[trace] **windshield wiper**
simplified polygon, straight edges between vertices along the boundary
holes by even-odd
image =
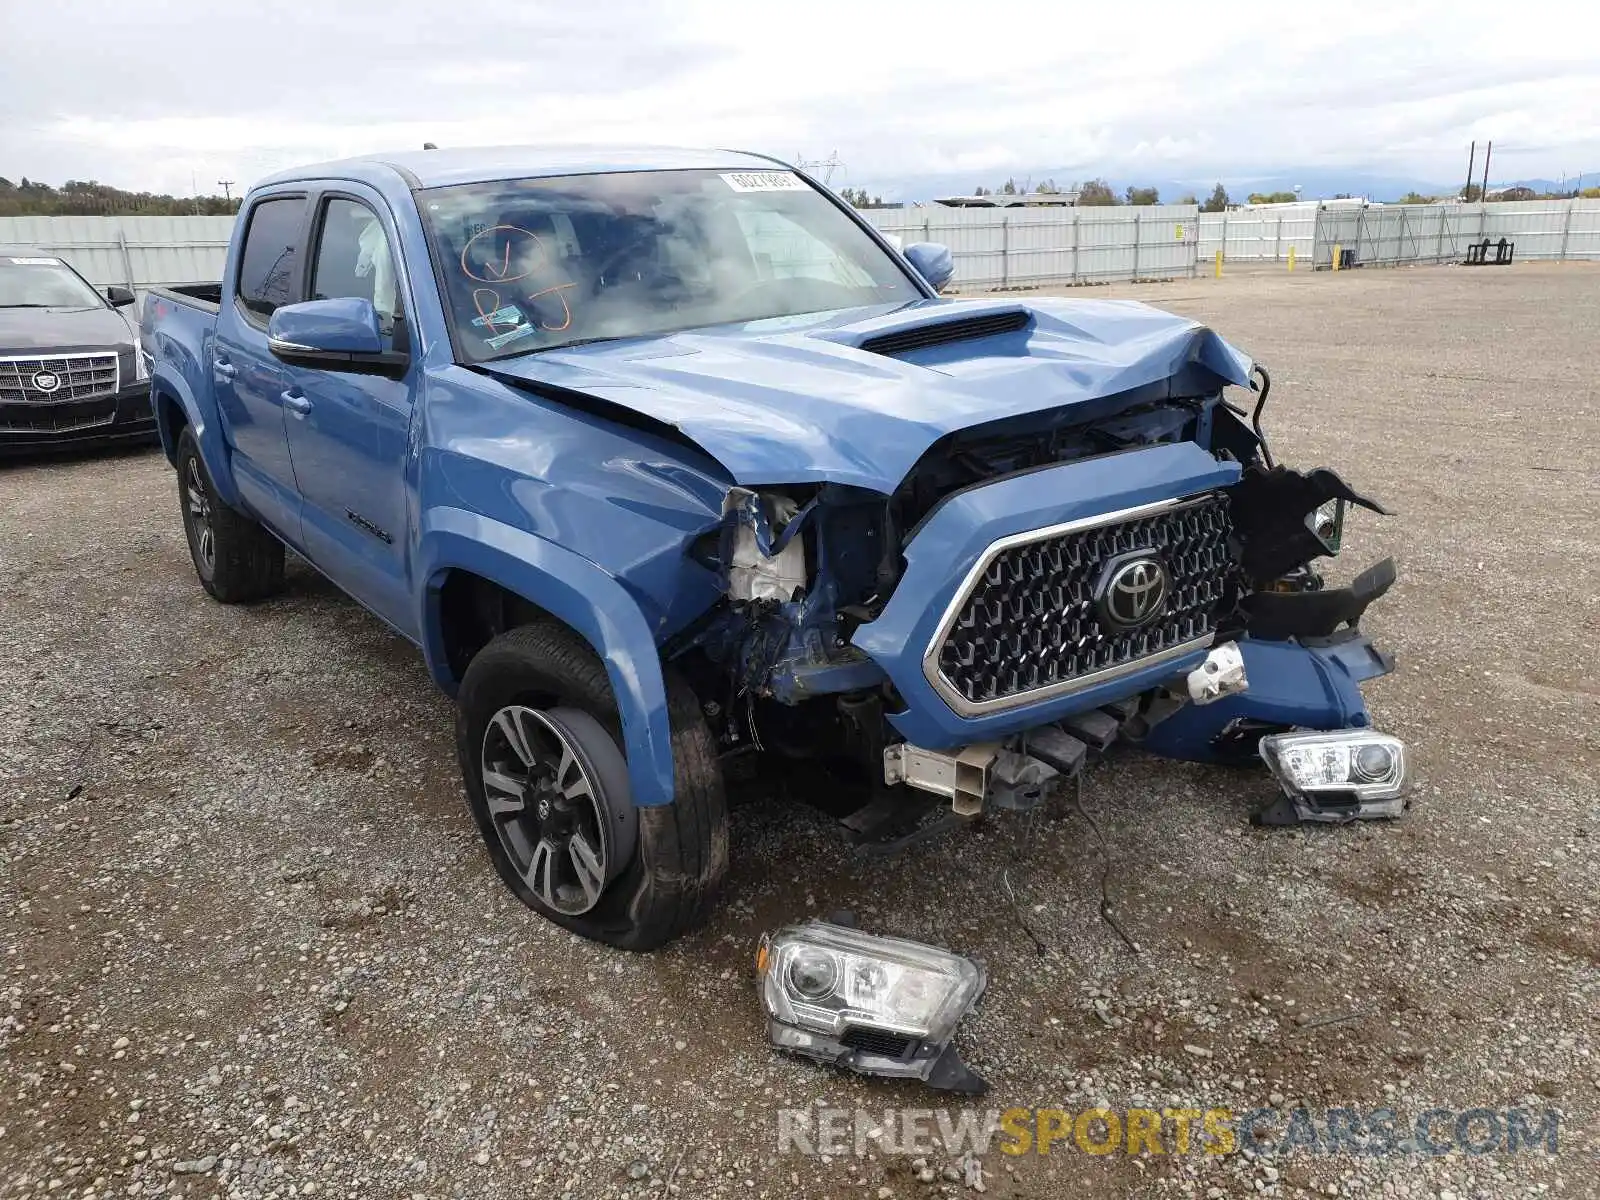
[[[533,348],[522,353],[541,353],[572,348],[586,345],[626,340],[631,336],[638,335],[605,335],[581,338],[566,342],[544,347]]]
[[[55,307],[51,305],[29,302],[20,303],[0,304],[0,308],[24,308],[37,309]]]

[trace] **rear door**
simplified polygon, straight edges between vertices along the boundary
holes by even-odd
[[[242,497],[256,514],[285,539],[299,546],[299,502],[288,448],[283,394],[287,385],[287,368],[267,349],[267,323],[275,308],[301,299],[304,269],[303,254],[308,198],[304,190],[258,194],[244,218],[245,230],[230,280],[225,282],[212,362],[214,392],[232,454],[233,472]]]
[[[418,634],[407,576],[407,518],[408,436],[420,368],[414,362],[400,378],[320,367],[287,367],[288,440],[302,502],[302,526],[306,554],[330,578],[414,641]],[[391,213],[377,193],[354,183],[315,195],[308,260],[308,299],[355,297],[373,302],[389,350],[409,350],[407,280]]]

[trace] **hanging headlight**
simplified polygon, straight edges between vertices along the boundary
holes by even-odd
[[[149,365],[150,361],[142,346],[142,339],[135,337],[133,345],[135,365],[134,377],[136,382],[147,381],[150,377]]]
[[[949,1043],[956,1025],[982,994],[986,981],[984,970],[973,961],[921,943],[871,935],[841,925],[816,921],[783,929],[762,939],[757,961],[763,1003],[769,1019],[769,1037],[775,1046],[866,1073],[922,1079],[935,1086],[977,1094],[987,1086],[962,1064]]]
[[[1405,808],[1400,798],[1406,781],[1405,745],[1396,737],[1363,728],[1326,732],[1295,732],[1262,737],[1258,752],[1293,801],[1300,820],[1338,820],[1398,816]]]
[[[1336,498],[1326,501],[1306,516],[1306,527],[1318,538],[1329,555],[1338,555],[1342,542],[1342,531],[1345,514],[1345,500]]]

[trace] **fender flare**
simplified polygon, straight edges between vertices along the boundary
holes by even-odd
[[[195,433],[205,465],[220,499],[231,507],[242,508],[243,504],[233,477],[228,452],[219,421],[206,421],[203,407],[181,374],[166,363],[158,361],[151,375],[152,402],[162,446],[170,462],[176,465],[177,445],[172,426],[163,416],[164,401],[169,399],[182,410],[187,424]],[[214,402],[203,406],[214,409]]]
[[[674,764],[665,685],[659,654],[649,623],[622,584],[595,563],[542,537],[461,509],[435,506],[423,518],[416,560],[417,577],[425,580],[420,617],[424,653],[431,675],[452,696],[460,682],[452,675],[445,652],[440,611],[441,588],[449,570],[460,569],[489,580],[533,603],[580,634],[604,663],[621,718],[633,802],[642,808],[670,804],[674,798]]]

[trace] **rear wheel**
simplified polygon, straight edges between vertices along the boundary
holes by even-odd
[[[281,589],[284,577],[284,546],[257,522],[220,501],[192,431],[185,429],[180,437],[177,459],[178,488],[184,527],[196,572],[205,590],[222,603],[244,603],[269,597]]]
[[[457,745],[470,805],[497,872],[521,901],[574,933],[626,949],[651,950],[704,922],[713,907],[727,870],[727,815],[720,768],[695,695],[669,668],[665,671],[674,760],[675,798],[669,805],[638,807],[633,804],[618,713],[604,665],[574,632],[552,621],[508,630],[481,650],[467,669],[458,696]]]

